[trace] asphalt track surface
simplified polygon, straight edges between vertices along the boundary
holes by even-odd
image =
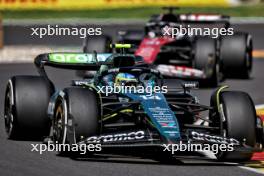
[[[214,160],[203,157],[194,156],[194,157],[179,158],[177,162],[170,164],[161,164],[149,159],[144,159],[118,156],[118,157],[109,156],[105,158],[87,158],[80,160],[76,160],[65,157],[56,156],[56,152],[47,152],[41,155],[36,152],[31,152],[31,144],[36,142],[15,141],[7,140],[4,129],[3,112],[3,108],[5,84],[12,75],[20,75],[37,74],[36,70],[32,64],[0,65],[0,105],[1,109],[0,132],[0,176],[19,175],[28,176],[32,175],[37,176],[66,176],[70,175],[85,176],[89,175],[100,176],[115,176],[122,175],[135,176],[139,175],[150,176],[168,176],[172,175],[191,176],[195,175],[208,176],[228,175],[237,176],[256,176],[260,174],[240,168],[238,164],[217,162]],[[229,85],[231,89],[246,91],[251,95],[256,104],[264,103],[264,98],[263,94],[264,86],[263,82],[264,80],[263,70],[264,66],[264,60],[259,59],[254,61],[254,68],[251,80],[242,80],[232,79],[221,83]],[[56,69],[47,69],[51,78],[56,84],[60,88],[64,87],[70,84],[70,80],[75,77],[73,71],[64,71]],[[194,92],[204,104],[208,104],[209,102],[210,95],[213,90],[208,88],[195,91]],[[169,82],[173,84],[173,80]]]

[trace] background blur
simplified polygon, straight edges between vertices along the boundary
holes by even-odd
[[[115,39],[117,32],[121,30],[132,29],[142,29],[145,23],[151,15],[162,13],[161,7],[168,6],[177,6],[181,8],[176,13],[218,13],[232,16],[231,20],[234,28],[238,28],[245,31],[252,33],[256,49],[262,49],[261,41],[263,40],[262,35],[258,36],[261,33],[264,16],[264,0],[172,0],[105,0],[80,0],[76,1],[68,0],[0,0],[0,49],[0,62],[31,62],[35,55],[41,52],[60,51],[69,50],[80,51],[83,40],[75,36],[59,36],[45,37],[41,39],[36,36],[31,36],[32,30],[29,28],[36,27],[44,27],[48,25],[60,25],[60,27],[102,27],[103,34],[112,36]],[[248,26],[249,23],[254,26]],[[10,52],[15,50],[17,52]]]

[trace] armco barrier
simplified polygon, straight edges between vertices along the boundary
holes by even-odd
[[[128,7],[142,7],[165,6],[230,6],[235,4],[236,0],[155,0],[155,3],[153,3],[153,0],[131,0],[127,1],[121,0],[80,0],[76,1],[68,0],[0,0],[0,10],[16,10],[25,9],[23,10],[30,9],[53,9],[58,10],[73,9],[95,9]]]

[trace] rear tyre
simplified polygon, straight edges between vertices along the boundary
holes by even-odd
[[[118,36],[118,41],[119,43],[123,43],[134,44],[135,46],[139,46],[144,37],[144,31],[142,30],[129,30],[125,31],[120,31]],[[134,54],[137,48],[133,47],[131,48],[126,50],[126,52]]]
[[[94,36],[92,37],[87,37],[84,41],[83,52],[86,53],[92,53],[95,51],[98,53],[108,53],[112,52],[110,48],[110,44],[112,43],[112,39],[108,36]],[[90,78],[94,76],[95,72],[93,71],[88,71],[80,70],[75,72],[78,77],[86,78]]]
[[[221,93],[220,98],[220,105],[222,108],[222,115],[218,114],[217,119],[210,118],[215,121],[213,122],[219,126],[220,126],[220,135],[225,136],[223,137],[233,138],[241,142],[245,142],[245,144],[251,147],[254,147],[256,142],[256,113],[253,102],[248,94],[243,92],[233,91],[226,91]],[[218,160],[225,161],[247,161],[251,159],[253,152],[245,152],[233,151],[231,152],[220,152],[216,155]],[[211,100],[211,105],[216,107],[216,101]],[[224,119],[220,117],[226,117]],[[215,126],[217,125],[212,125]]]
[[[84,42],[83,52],[86,53],[91,53],[95,51],[99,53],[104,53],[111,52],[110,47],[111,42],[112,44],[111,38],[107,36],[95,36],[93,37],[87,37]]]
[[[253,45],[252,38],[249,34],[243,33],[236,33],[235,35],[231,36],[226,36],[222,37],[220,44],[220,59],[222,63],[223,67],[223,71],[226,77],[228,77],[249,78],[252,68],[252,53]]]
[[[43,137],[49,135],[50,125],[50,121],[47,115],[47,109],[50,97],[54,91],[53,86],[47,80],[42,77],[38,76],[16,76],[11,78],[8,82],[6,89],[5,98],[5,106],[4,110],[5,126],[6,132],[9,139],[24,140],[42,140]]]
[[[204,71],[207,78],[206,79],[201,81],[202,85],[208,86],[211,87],[217,87],[220,81],[219,64],[217,57],[217,52],[216,40],[210,38],[200,37],[198,39],[197,37],[194,47],[194,68]]]
[[[54,113],[53,132],[53,136],[54,142],[57,142],[61,144],[75,144],[86,138],[90,136],[97,135],[99,130],[99,125],[98,120],[100,116],[100,110],[98,100],[96,94],[92,91],[86,88],[67,88],[62,91],[57,99]]]

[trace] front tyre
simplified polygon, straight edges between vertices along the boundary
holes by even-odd
[[[234,138],[242,143],[244,142],[247,146],[254,147],[256,143],[256,113],[255,108],[253,102],[248,94],[243,92],[235,91],[223,91],[220,96],[220,111],[216,119],[211,118],[212,121],[220,127],[220,135],[229,138]],[[225,161],[247,161],[251,159],[253,152],[250,151],[246,152],[235,151],[229,152],[220,152],[216,155],[218,160]],[[211,106],[215,106],[216,101],[211,101]],[[217,125],[212,125],[215,126]]]
[[[95,92],[87,88],[79,88],[73,87],[75,88],[67,88],[62,91],[57,99],[55,108],[54,112],[53,125],[53,138],[54,142],[57,142],[61,144],[76,144],[81,141],[90,136],[97,135],[99,130],[100,104]]]

